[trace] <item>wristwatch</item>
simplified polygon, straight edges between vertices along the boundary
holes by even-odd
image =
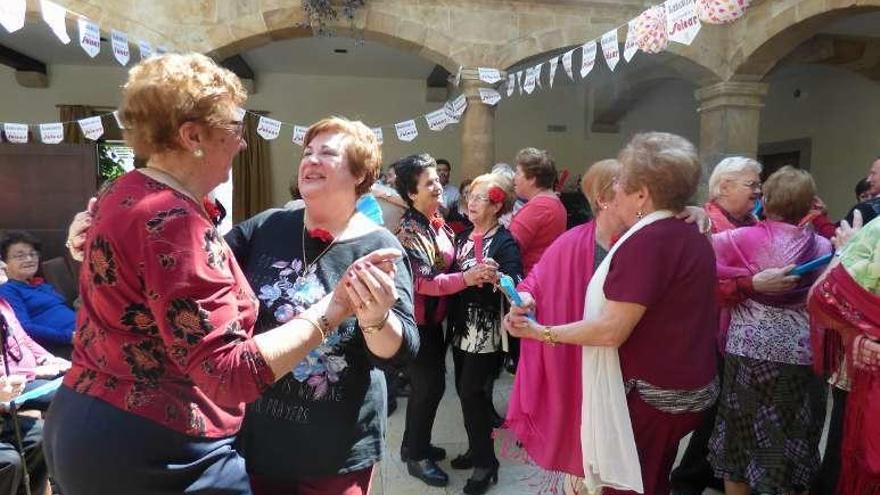
[[[542,339],[544,343],[554,346],[558,343],[552,331],[550,326],[544,326],[542,330]]]

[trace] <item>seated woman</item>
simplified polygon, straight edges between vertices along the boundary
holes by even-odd
[[[842,495],[859,495],[880,492],[880,447],[876,441],[880,436],[880,423],[877,419],[880,408],[880,278],[877,260],[880,253],[880,222],[880,218],[873,220],[853,235],[840,251],[839,262],[835,260],[814,285],[809,296],[808,305],[811,321],[814,365],[818,371],[839,372],[844,352],[849,362],[846,372],[851,380],[851,389],[847,397],[841,451],[841,466],[840,479],[835,493]]]
[[[695,226],[673,217],[697,191],[702,168],[693,145],[679,136],[654,132],[636,135],[618,156],[623,169],[615,187],[614,212],[629,230],[616,242],[595,272],[587,290],[584,320],[566,324],[540,325],[525,316],[534,306],[533,296],[523,292],[524,306],[512,308],[504,323],[512,334],[550,344],[562,343],[582,345],[581,444],[585,482],[591,492],[604,485],[603,494],[628,493],[669,494],[669,474],[682,437],[699,425],[703,412],[716,400],[718,389],[715,366],[714,339],[717,326],[714,259],[711,245]]]
[[[55,355],[69,358],[71,353],[76,318],[74,310],[67,305],[63,296],[56,291],[54,287],[36,275],[39,268],[41,245],[40,241],[30,233],[22,231],[7,231],[0,242],[0,259],[6,262],[9,282],[0,287],[0,296],[8,302],[15,312],[17,319],[32,338]]]
[[[54,378],[68,370],[71,363],[65,359],[54,356],[28,336],[20,324],[12,308],[4,299],[0,296],[0,343],[4,350],[0,355],[0,376],[6,376],[7,367],[5,362],[8,356],[8,367],[9,375],[19,375],[25,378],[26,383],[25,391],[29,391],[46,383],[48,379]],[[21,409],[34,409],[46,411],[50,405],[54,392],[26,402]],[[8,281],[5,262],[0,261],[0,287]]]
[[[808,289],[817,276],[815,272],[801,277],[794,289],[773,295],[755,295],[732,307],[724,360],[724,377],[714,433],[710,442],[709,459],[717,476],[725,479],[725,492],[730,494],[765,493],[796,493],[808,489],[819,464],[819,443],[824,419],[825,397],[823,381],[811,371],[812,353],[809,344],[809,324],[805,305]],[[815,193],[815,185],[810,173],[784,166],[768,178],[763,189],[764,207],[767,219],[753,226],[730,230],[713,236],[719,277],[751,276],[762,270],[804,263],[831,252],[831,243],[810,229],[799,226],[800,220],[810,211]]]

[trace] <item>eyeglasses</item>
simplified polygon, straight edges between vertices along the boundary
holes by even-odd
[[[471,195],[469,194],[465,196],[466,203],[470,203],[472,201],[476,201],[484,203],[488,203],[489,201],[489,197],[485,194],[477,194]]]
[[[751,190],[761,190],[762,188],[762,182],[758,181],[752,181],[748,182],[740,182],[741,185]]]
[[[39,252],[35,251],[28,252],[18,253],[10,255],[10,259],[17,261],[24,261],[31,258],[36,259],[40,258]]]
[[[229,131],[237,136],[242,136],[243,132],[244,122],[237,120],[231,120],[229,121],[222,121],[218,126]]]

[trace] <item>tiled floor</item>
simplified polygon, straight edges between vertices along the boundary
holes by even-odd
[[[450,484],[444,488],[430,487],[419,480],[408,475],[405,464],[400,461],[399,449],[403,431],[406,403],[406,399],[399,399],[397,411],[390,417],[388,437],[388,454],[383,462],[378,466],[373,485],[372,495],[423,495],[460,494],[471,471],[457,471],[450,468],[449,460],[467,449],[466,437],[462,420],[460,405],[453,386],[450,360],[447,366],[447,385],[434,426],[432,443],[446,449],[448,458],[439,464],[450,476]],[[532,495],[537,492],[533,485],[537,473],[536,469],[508,459],[500,458],[499,484],[488,493],[500,495]],[[502,377],[496,382],[495,395],[496,409],[503,414],[513,383],[513,376],[502,372]],[[708,489],[705,495],[714,495],[720,493]],[[500,449],[496,441],[496,453]]]

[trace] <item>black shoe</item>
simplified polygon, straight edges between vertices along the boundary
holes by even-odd
[[[431,486],[443,487],[448,485],[449,480],[447,474],[433,461],[429,459],[425,459],[418,461],[407,461],[407,470],[410,475],[419,479]]]
[[[438,462],[445,459],[447,454],[445,449],[433,445],[429,445],[428,452],[428,459],[433,461]],[[407,462],[411,460],[408,454],[408,449],[406,445],[402,445],[400,451],[401,459],[403,462]]]
[[[464,453],[451,460],[450,464],[452,468],[457,470],[472,469],[473,467],[473,463],[470,449]]]
[[[475,468],[472,476],[467,481],[463,491],[466,495],[481,495],[487,492],[490,486],[498,483],[498,466],[497,464],[491,468]]]

